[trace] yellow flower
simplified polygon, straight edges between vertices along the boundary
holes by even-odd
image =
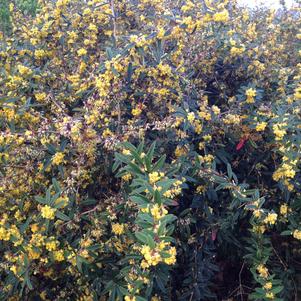
[[[260,264],[257,268],[258,274],[259,272],[260,277],[265,278],[269,277],[268,276],[268,269],[262,264]]]
[[[288,207],[287,204],[282,204],[280,207],[280,214],[283,215],[287,215],[288,211]]]
[[[60,165],[63,161],[64,163],[64,153],[60,152],[57,152],[52,158],[52,163],[55,165]]]
[[[116,224],[112,224],[112,232],[115,234],[120,235],[124,233],[125,228],[124,224],[114,223]]]
[[[220,113],[220,108],[218,106],[214,105],[211,107],[211,108],[213,112],[215,115],[219,115]]]
[[[190,112],[189,114],[188,112],[187,118],[190,123],[191,123],[195,120],[195,116],[194,112]]]
[[[213,20],[216,22],[225,22],[229,20],[229,14],[227,10],[225,8],[223,11],[216,13],[213,15]]]
[[[155,220],[158,220],[165,216],[168,212],[162,205],[160,206],[157,204],[155,204],[151,209],[150,211]]]
[[[198,187],[197,185],[196,192],[200,194],[205,192],[206,190],[206,186],[202,185],[199,185]]]
[[[164,177],[164,173],[160,172],[161,173],[157,172],[153,172],[149,174],[149,180],[150,184],[153,184],[160,180],[160,179]]]
[[[11,236],[10,232],[5,229],[4,227],[0,227],[0,240],[8,241],[9,240]]]
[[[263,285],[264,289],[269,290],[272,288],[272,282],[267,282],[264,286]]]
[[[142,111],[140,108],[133,108],[132,111],[132,115],[136,117],[137,116],[141,115]]]
[[[151,250],[149,246],[145,245],[143,247],[142,245],[141,251],[140,251],[143,256],[144,254],[144,258],[148,265],[152,265],[154,266],[158,264],[162,260],[161,256],[158,251],[154,250]],[[143,264],[144,267],[145,265],[145,264],[142,260]]]
[[[204,137],[203,135],[203,140],[207,142],[210,142],[212,140],[212,136],[210,135],[205,135]]]
[[[125,296],[124,299],[124,301],[136,301],[136,297],[134,296]]]
[[[25,75],[26,76],[32,74],[32,70],[31,69],[27,67],[22,65],[18,65],[18,70],[21,75]]]
[[[53,241],[46,242],[45,246],[48,251],[55,251],[57,247],[57,241],[55,240],[51,240]]]
[[[57,250],[59,251],[54,251],[53,254],[54,260],[60,262],[64,260],[64,254],[63,250]]]
[[[175,156],[178,157],[185,155],[188,151],[186,147],[184,146],[179,146],[179,144],[176,148],[175,152]]]
[[[279,216],[275,213],[269,213],[267,217],[264,219],[264,223],[272,225],[275,224],[276,220],[277,222],[277,216]]]
[[[16,265],[12,265],[10,268],[10,272],[11,270],[16,276],[17,274],[17,269]]]
[[[140,265],[142,269],[145,269],[149,267],[149,265],[146,260],[142,260]]]
[[[34,233],[38,231],[39,229],[39,227],[37,223],[33,224],[30,226],[32,232]]]
[[[170,257],[166,258],[164,258],[164,262],[169,265],[175,264],[176,262],[176,249],[175,247],[171,247],[167,252],[169,255],[170,253]]]
[[[49,207],[51,206],[46,205],[41,208],[41,213],[42,217],[48,219],[53,220],[55,216],[56,209],[54,208]]]
[[[203,158],[204,162],[209,163],[210,163],[214,160],[214,156],[210,154],[203,156]]]
[[[267,292],[266,294],[266,298],[270,299],[274,299],[275,297],[274,293],[271,292]]]
[[[246,102],[249,103],[254,103],[254,98],[256,95],[257,94],[255,89],[251,88],[250,88],[246,90],[245,94],[247,97]]]
[[[253,215],[258,218],[261,217],[262,214],[262,210],[258,209],[256,209],[253,211]]]
[[[294,229],[293,236],[293,237],[299,240],[301,240],[301,231],[297,229],[295,231]]]
[[[256,126],[256,131],[261,132],[259,131],[264,131],[267,125],[267,123],[265,122],[260,122],[262,123],[258,123]]]
[[[41,258],[40,257],[40,253],[33,249],[34,248],[29,248],[28,250],[28,254],[29,258],[34,260],[35,259]]]
[[[131,154],[130,150],[126,149],[123,149],[122,152],[122,154],[126,155],[130,155]]]
[[[273,125],[273,131],[276,137],[276,140],[282,140],[286,133],[286,130],[282,128],[283,124],[277,124]]]
[[[38,49],[36,50],[35,50],[34,54],[37,59],[39,60],[43,58],[47,55],[46,51],[42,49]]]
[[[266,229],[264,225],[260,225],[262,226],[253,226],[253,232],[257,233],[262,234],[264,233]]]
[[[241,54],[245,51],[245,47],[243,46],[239,47],[233,46],[232,48],[231,46],[230,53],[232,56],[236,56]]]
[[[47,95],[45,94],[47,93],[42,92],[41,93],[37,93],[36,92],[35,97],[38,102],[43,102],[45,100]]]
[[[123,180],[127,182],[131,180],[132,176],[130,173],[127,173],[123,175],[122,178]]]
[[[285,163],[273,173],[273,176],[272,176],[275,181],[279,181],[281,179],[290,178],[294,178],[296,173],[296,172],[291,165]]]
[[[79,56],[83,56],[87,54],[87,50],[83,48],[82,48],[78,50],[77,53]]]

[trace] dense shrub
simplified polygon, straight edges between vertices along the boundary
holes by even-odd
[[[290,10],[284,7],[277,12],[262,8],[250,11],[239,7],[235,1],[109,0],[48,0],[11,2],[0,0],[0,73],[0,169],[0,300],[145,300],[300,300],[301,185],[299,168],[301,135],[301,29],[300,3]]]

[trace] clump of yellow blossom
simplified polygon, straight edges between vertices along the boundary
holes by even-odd
[[[268,269],[262,264],[261,264],[257,266],[257,270],[260,276],[260,277],[265,278],[267,278],[269,274],[268,271]]]
[[[247,97],[246,102],[249,103],[254,103],[255,100],[254,99],[256,95],[257,94],[255,89],[251,88],[250,88],[248,89],[247,89],[245,93]]]
[[[120,235],[124,233],[125,228],[124,224],[123,224],[116,223],[112,224],[112,232],[115,234]]]
[[[64,156],[65,156],[63,152],[57,152],[52,158],[52,163],[55,165],[59,165],[64,162]]]
[[[282,204],[280,207],[280,214],[285,216],[285,214],[286,216],[288,212],[288,208],[287,204]]]
[[[52,220],[56,217],[55,216],[56,209],[51,207],[47,205],[44,206],[40,208],[42,209],[40,209],[42,217],[47,219]]]
[[[82,48],[78,50],[77,53],[79,56],[83,56],[87,54],[87,50],[83,48]]]
[[[278,215],[275,213],[269,213],[265,219],[264,218],[264,223],[272,225],[274,225],[277,220]]]
[[[264,287],[263,285],[264,289],[269,290],[273,289],[272,288],[272,282],[269,282],[265,283]]]
[[[257,124],[256,127],[256,131],[261,132],[259,131],[264,131],[267,125],[267,123],[265,122],[261,122]]]
[[[154,184],[155,183],[164,177],[164,173],[162,172],[153,172],[149,174],[149,180],[150,184]]]
[[[151,209],[150,211],[155,220],[158,220],[165,216],[168,212],[163,206],[159,206],[158,204],[155,204]]]
[[[301,240],[301,231],[297,229],[293,231],[293,237],[299,240]]]
[[[225,9],[221,11],[214,14],[213,16],[213,20],[216,22],[227,22],[229,19],[229,12]]]

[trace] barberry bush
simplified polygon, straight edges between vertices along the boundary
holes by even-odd
[[[301,264],[301,175],[300,171],[301,143],[301,4],[298,0],[291,9],[283,5],[278,11],[262,7],[252,10],[238,6],[237,1],[217,0],[0,0],[0,300],[156,301],[229,300],[300,300]]]

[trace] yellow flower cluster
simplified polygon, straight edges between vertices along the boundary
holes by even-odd
[[[167,214],[168,212],[162,205],[160,206],[157,204],[155,204],[150,210],[150,211],[152,215],[155,220],[159,220]]]
[[[283,123],[285,124],[274,124],[273,127],[273,131],[276,137],[276,140],[282,140],[285,135],[286,135],[286,131],[283,127],[287,125],[287,124]]]
[[[267,278],[269,275],[268,269],[262,264],[261,264],[257,266],[257,270],[259,274],[259,276],[263,278]]]
[[[245,93],[247,97],[246,102],[249,103],[254,103],[255,100],[254,99],[256,95],[257,94],[255,89],[251,88],[250,88],[248,89],[247,89]]]
[[[293,237],[299,240],[301,240],[301,231],[297,229],[293,231]]]
[[[150,266],[155,266],[161,262],[163,262],[169,265],[173,265],[176,261],[176,249],[177,248],[173,247],[168,248],[170,249],[164,250],[166,248],[166,244],[164,243],[160,243],[158,247],[158,249],[152,249],[148,246],[146,245],[142,246],[141,250],[141,254],[144,256],[144,260],[140,263],[142,268],[147,268]],[[162,258],[160,252],[163,251],[163,249],[165,253],[169,254],[169,257],[166,257]]]
[[[165,176],[164,173],[160,172],[161,173],[157,172],[153,172],[149,174],[149,180],[150,184],[154,184],[160,180]]]
[[[64,162],[64,153],[60,152],[57,152],[52,158],[52,163],[55,165],[59,165]]]
[[[273,178],[275,181],[279,181],[280,179],[291,178],[291,179],[295,177],[296,171],[295,171],[293,166],[289,164],[285,163],[283,165],[276,170],[273,174]]]
[[[223,11],[215,13],[213,16],[213,20],[216,22],[227,22],[229,19],[229,13],[225,8]]]
[[[41,216],[46,219],[52,220],[56,217],[55,216],[56,209],[51,207],[47,205],[46,205],[42,207],[41,206],[40,212],[41,210]]]
[[[260,122],[262,123],[258,123],[256,126],[256,131],[260,132],[265,130],[265,129],[267,125],[267,123],[265,122]]]
[[[115,234],[120,235],[124,233],[125,228],[124,224],[123,224],[116,223],[112,224],[112,232]]]
[[[277,220],[278,215],[275,213],[269,213],[265,219],[264,218],[264,223],[272,225],[274,225]]]

